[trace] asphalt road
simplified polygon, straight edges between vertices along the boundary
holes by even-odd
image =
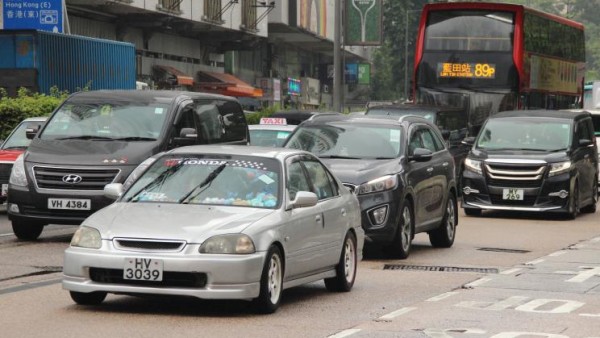
[[[516,337],[583,338],[600,337],[600,214],[584,214],[573,221],[551,218],[547,215],[492,212],[479,217],[468,217],[461,213],[455,245],[449,249],[432,249],[425,234],[417,235],[411,256],[406,260],[387,259],[375,248],[369,248],[359,266],[356,284],[350,293],[329,293],[321,282],[286,290],[279,311],[271,315],[255,315],[244,301],[208,301],[185,298],[135,297],[111,294],[101,306],[76,306],[60,284],[63,250],[68,246],[74,227],[53,225],[46,228],[39,241],[30,243],[15,240],[5,214],[0,215],[0,337],[287,337],[488,337],[503,338]]]

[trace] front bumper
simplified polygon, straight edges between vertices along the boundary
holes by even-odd
[[[358,199],[361,207],[361,223],[365,233],[365,239],[367,243],[389,244],[393,241],[397,229],[399,213],[399,206],[402,202],[398,199],[400,195],[397,190],[392,190],[362,195],[358,195]],[[387,207],[386,215],[384,220],[381,224],[377,224],[374,220],[372,215],[373,211],[383,207]]]
[[[511,181],[499,182],[498,180],[494,181],[489,181],[483,176],[471,171],[464,171],[462,182],[462,207],[466,209],[498,210],[517,211],[548,212],[556,212],[561,213],[568,212],[569,204],[569,196],[571,189],[571,175],[566,173],[552,177],[545,177],[535,182],[525,181],[527,182]],[[523,194],[523,200],[507,200],[503,199],[503,190],[507,188],[513,188],[522,190]]]
[[[265,252],[259,252],[249,255],[210,255],[198,253],[199,245],[188,244],[182,252],[174,253],[138,252],[118,250],[114,248],[111,241],[103,241],[103,247],[97,250],[72,247],[65,250],[62,287],[67,290],[85,293],[96,292],[96,291],[123,294],[144,294],[190,296],[205,299],[252,299],[258,297],[260,290],[260,279],[265,259]],[[182,286],[165,280],[162,285],[149,285],[143,282],[121,281],[98,277],[97,273],[89,273],[110,270],[122,274],[126,258],[144,258],[163,260],[163,276],[169,272],[197,276],[202,276],[202,282],[192,286]]]
[[[89,216],[95,212],[114,202],[113,200],[105,197],[103,191],[84,191],[80,192],[72,191],[50,191],[46,192],[38,191],[31,192],[30,190],[35,188],[26,188],[9,185],[8,197],[9,195],[8,203],[16,205],[17,207],[10,208],[10,204],[7,208],[9,219],[12,221],[41,224],[57,224],[78,225]],[[61,210],[48,208],[48,198],[81,199],[90,200],[90,204],[91,210]]]

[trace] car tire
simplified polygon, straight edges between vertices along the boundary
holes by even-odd
[[[433,247],[448,248],[452,246],[455,239],[456,232],[457,218],[457,205],[455,196],[450,192],[446,206],[445,213],[439,228],[428,233],[430,241]]]
[[[331,278],[327,278],[324,280],[327,290],[334,292],[347,292],[351,290],[355,280],[358,262],[357,259],[357,241],[355,236],[352,232],[348,232],[346,235],[339,262],[336,267],[336,276]]]
[[[20,221],[16,221],[12,220],[12,229],[16,237],[21,240],[32,241],[37,240],[41,234],[43,230],[44,226],[43,224],[31,223],[27,223]]]
[[[269,314],[275,312],[279,306],[282,293],[284,268],[284,264],[281,252],[279,248],[275,246],[271,246],[267,254],[262,273],[260,283],[260,292],[258,297],[253,300],[253,306],[258,313]]]
[[[583,208],[581,208],[581,211],[585,213],[595,213],[597,209],[598,197],[598,192],[597,194],[598,188],[598,181],[596,177],[595,179],[592,191],[592,199],[591,204],[590,204]]]
[[[482,212],[482,210],[481,209],[469,208],[463,208],[464,212],[467,216],[478,217],[476,216],[481,216]]]
[[[70,291],[70,296],[74,302],[80,305],[98,305],[102,303],[107,296],[107,292],[98,292],[84,293],[80,292]]]
[[[568,208],[567,217],[570,220],[575,220],[579,212],[579,197],[578,186],[578,182],[576,181],[573,189],[569,197],[569,204]]]
[[[409,256],[412,245],[413,233],[413,224],[414,220],[412,206],[410,200],[405,200],[404,204],[402,208],[397,226],[397,230],[393,242],[385,249],[388,253],[396,258],[405,259]]]

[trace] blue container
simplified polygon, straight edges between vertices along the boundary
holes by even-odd
[[[0,87],[25,87],[44,93],[49,93],[51,87],[55,86],[60,90],[75,92],[87,87],[92,90],[107,89],[135,89],[136,77],[136,67],[135,46],[129,43],[42,31],[26,30],[0,30],[0,79]]]

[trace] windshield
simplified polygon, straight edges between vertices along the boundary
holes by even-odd
[[[2,145],[2,149],[23,149],[28,147],[31,141],[31,140],[26,137],[26,129],[31,128],[38,129],[45,123],[42,121],[31,121],[27,122],[23,122],[19,124],[5,141]]]
[[[250,130],[250,140],[251,145],[256,146],[278,147],[282,147],[285,142],[287,138],[291,133],[291,131],[271,130]]]
[[[203,155],[179,156],[169,155],[161,157],[151,165],[123,196],[122,201],[136,203],[148,202],[179,203],[231,206],[242,206],[274,209],[279,205],[280,187],[280,169],[279,162],[273,159],[259,157],[243,156]]]
[[[326,125],[302,127],[292,135],[286,145],[289,148],[306,150],[324,158],[330,157],[334,158],[338,157],[345,158],[394,158],[399,157],[402,131],[400,127],[392,126],[373,126],[342,124],[331,124]]]
[[[43,139],[99,138],[104,139],[133,139],[137,138],[150,140],[158,138],[165,122],[169,106],[168,104],[153,102],[128,102],[105,100],[101,102],[80,102],[75,99],[62,106],[51,118],[40,136]]]
[[[483,128],[477,140],[476,147],[484,149],[511,150],[531,150],[550,151],[567,150],[571,142],[571,124],[567,121],[555,119],[556,120],[525,118],[503,118],[501,119],[492,119],[487,122]]]

